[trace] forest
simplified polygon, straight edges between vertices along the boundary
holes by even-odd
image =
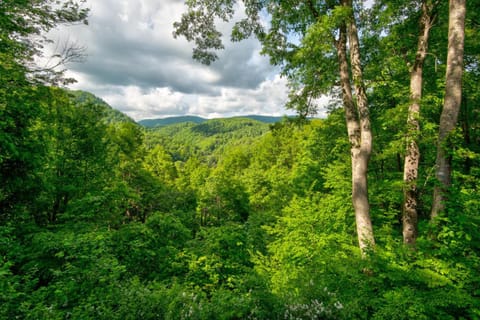
[[[37,68],[33,60],[47,40],[42,35],[59,24],[87,23],[89,13],[81,1],[3,0],[0,9],[0,319],[434,319],[480,319],[480,1],[378,0],[367,6],[361,1],[242,1],[246,14],[231,30],[235,42],[256,35],[271,63],[278,66],[291,85],[288,106],[299,114],[274,123],[239,117],[167,124],[146,128],[90,93],[65,89],[70,80],[58,69]],[[215,51],[223,47],[215,22],[233,18],[238,2],[230,0],[187,0],[187,10],[175,27],[175,37],[184,37],[196,44],[192,57],[208,65],[217,58]],[[324,93],[331,96],[327,118],[315,118],[315,99]],[[269,13],[270,23],[263,26],[258,17]],[[68,60],[75,51],[61,59]]]

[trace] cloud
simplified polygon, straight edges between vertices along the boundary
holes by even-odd
[[[175,91],[169,88],[155,88],[143,90],[137,86],[126,86],[122,87],[112,86],[102,86],[97,88],[100,96],[108,103],[135,119],[144,119],[183,115],[198,115],[208,118],[258,114],[278,115],[291,114],[282,108],[287,97],[285,80],[277,76],[273,79],[264,81],[255,89],[236,88],[228,87],[222,88],[218,95],[209,95],[187,94]]]
[[[193,114],[207,117],[246,114],[285,114],[283,107],[287,98],[285,80],[278,77],[276,69],[269,65],[267,58],[260,55],[260,43],[254,39],[248,39],[239,43],[225,42],[226,49],[219,53],[220,59],[209,66],[202,65],[191,59],[192,45],[182,38],[173,40],[173,22],[179,20],[184,9],[183,1],[171,0],[89,0],[88,5],[91,9],[89,26],[73,26],[59,28],[50,35],[54,40],[62,41],[66,39],[87,47],[87,60],[83,63],[69,65],[69,74],[79,81],[72,88],[86,90],[98,95],[116,108],[137,119],[186,114]],[[222,25],[222,30],[227,38],[228,25]]]
[[[264,81],[258,87],[253,89],[245,88],[223,88],[220,95],[214,97],[202,96],[199,97],[196,106],[192,111],[196,113],[206,114],[209,117],[215,117],[219,115],[233,116],[240,115],[262,114],[277,115],[282,115],[288,113],[283,107],[288,95],[286,84],[286,80],[277,75],[274,79]]]

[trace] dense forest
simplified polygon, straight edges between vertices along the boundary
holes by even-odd
[[[292,95],[287,107],[298,109],[299,116],[272,123],[241,117],[169,124],[147,129],[87,92],[66,90],[63,85],[69,82],[57,69],[38,69],[32,62],[46,40],[40,36],[58,24],[84,22],[89,12],[74,1],[0,1],[0,319],[442,319],[480,319],[480,84],[479,1],[468,1],[462,17],[462,1],[376,1],[368,9],[350,1],[245,1],[247,18],[235,26],[232,35],[235,41],[254,34],[291,83]],[[176,26],[177,34],[197,43],[194,57],[208,63],[217,57],[209,49],[223,46],[216,41],[215,16],[227,20],[233,16],[234,1],[188,1],[189,11]],[[315,97],[328,93],[332,98],[326,119],[312,119]],[[272,16],[269,29],[262,28],[254,18],[264,11]],[[286,36],[290,31],[298,35],[295,39]]]

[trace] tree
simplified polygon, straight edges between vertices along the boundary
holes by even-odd
[[[37,167],[41,166],[43,151],[42,143],[32,134],[36,122],[40,120],[44,111],[41,105],[48,105],[49,89],[40,84],[57,82],[62,80],[62,72],[51,68],[40,68],[34,64],[34,57],[41,55],[42,46],[50,41],[42,35],[59,24],[74,23],[81,21],[85,22],[89,10],[80,8],[83,1],[66,0],[62,3],[52,0],[42,0],[20,1],[6,0],[0,2],[0,140],[1,146],[0,151],[0,178],[2,182],[0,189],[0,205],[2,216],[14,211],[13,207],[24,204],[35,198],[34,194],[38,191],[38,181],[33,173]],[[56,58],[64,62],[66,58],[76,51],[72,48],[66,56],[57,55]]]
[[[36,178],[32,173],[40,166],[44,155],[44,148],[40,142],[36,140],[31,130],[41,110],[40,104],[45,101],[48,90],[44,88],[31,88],[22,73],[22,69],[18,66],[10,68],[5,68],[0,58],[0,179],[1,183],[0,190],[0,221],[10,220],[18,212],[17,207],[29,202],[38,190]]]
[[[451,183],[451,177],[452,173],[451,164],[451,156],[449,153],[451,149],[451,145],[449,141],[450,136],[454,130],[456,125],[461,104],[462,90],[463,60],[464,51],[465,33],[466,0],[450,0],[449,5],[449,17],[448,48],[445,93],[445,97],[440,121],[437,147],[436,168],[436,174],[437,184],[434,189],[431,218],[434,219],[445,210],[445,202],[447,198],[447,193]]]
[[[290,96],[289,106],[297,109],[302,117],[315,113],[316,107],[314,100],[322,94],[329,93],[336,85],[336,81],[340,78],[351,146],[352,162],[352,201],[354,205],[359,246],[363,254],[369,246],[374,246],[374,240],[368,200],[367,171],[372,145],[372,136],[366,95],[363,80],[358,34],[354,9],[351,0],[323,1],[316,3],[308,1],[298,3],[285,1],[266,1],[262,2],[242,1],[247,17],[236,23],[232,30],[232,40],[241,40],[255,34],[262,44],[264,53],[269,55],[272,63],[281,66],[283,75],[288,78],[292,89]],[[193,54],[194,58],[208,65],[218,57],[214,50],[222,49],[221,34],[215,27],[215,17],[228,21],[234,16],[236,1],[217,1],[205,0],[202,1],[187,2],[188,10],[182,17],[181,21],[174,24],[176,37],[182,35],[196,44]],[[260,17],[263,9],[270,14],[271,19],[268,29],[263,26]],[[347,56],[347,37],[350,45],[350,64]],[[334,72],[332,67],[339,66],[341,72]],[[353,98],[352,81],[357,99]],[[352,72],[353,81],[350,80],[349,71]],[[295,39],[299,38],[300,44]]]
[[[342,4],[350,14],[347,20],[347,26],[350,49],[350,56],[353,82],[357,100],[356,101],[357,106],[355,111],[358,115],[358,121],[360,132],[359,146],[356,144],[351,146],[352,166],[352,200],[355,210],[357,233],[360,248],[363,254],[370,247],[375,246],[372,223],[370,216],[370,207],[368,199],[368,186],[367,182],[368,164],[372,150],[372,135],[367,97],[363,80],[363,76],[360,53],[360,46],[353,8],[352,0],[342,0]]]
[[[340,23],[338,40],[335,41],[338,59],[340,80],[342,91],[342,97],[345,113],[351,153],[352,173],[352,200],[355,210],[357,233],[360,248],[363,252],[370,246],[374,246],[373,230],[370,217],[370,211],[368,199],[367,174],[368,162],[371,154],[372,142],[371,129],[365,89],[363,85],[358,38],[353,12],[348,21]],[[353,80],[357,94],[357,102],[356,104],[352,92],[347,53],[347,36],[349,40],[351,48],[350,52],[352,67]],[[342,1],[342,6],[351,9],[352,1]]]
[[[420,150],[418,144],[418,137],[420,133],[420,102],[422,97],[423,79],[423,65],[428,52],[428,47],[429,35],[435,16],[433,10],[437,3],[430,0],[423,0],[421,4],[421,15],[419,21],[419,31],[417,49],[414,62],[410,74],[410,101],[408,110],[407,127],[407,141],[406,152],[404,162],[404,177],[403,175],[404,187],[403,213],[402,217],[403,227],[403,243],[414,246],[416,242],[418,215],[417,209],[418,203],[417,183],[420,158]]]
[[[82,57],[82,48],[69,44],[65,44],[60,52],[55,52],[51,59],[57,61],[52,65],[41,67],[35,64],[34,58],[41,56],[44,45],[53,42],[43,35],[58,25],[82,22],[87,24],[88,9],[82,8],[82,4],[86,0],[65,0],[61,2],[54,0],[39,0],[23,1],[5,0],[0,3],[0,46],[2,54],[1,64],[6,66],[16,64],[23,66],[30,79],[34,79],[43,83],[54,83],[66,80],[62,78],[63,71],[55,69],[68,62]]]
[[[48,222],[54,223],[61,214],[65,213],[71,202],[84,198],[88,194],[95,194],[104,187],[107,174],[107,147],[106,143],[107,127],[103,121],[105,110],[101,105],[90,103],[75,103],[67,91],[53,87],[49,87],[48,96],[48,102],[43,119],[36,124],[36,139],[42,142],[46,150],[43,166],[38,170],[38,174],[42,179],[44,190],[40,200],[44,202],[42,205],[47,213]]]

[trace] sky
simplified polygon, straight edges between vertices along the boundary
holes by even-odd
[[[69,88],[88,91],[103,99],[112,106],[136,120],[158,118],[183,115],[194,115],[210,118],[257,114],[278,116],[294,113],[284,108],[288,93],[285,79],[280,77],[277,69],[269,64],[268,57],[260,55],[260,43],[254,38],[234,43],[228,41],[228,26],[224,26],[225,50],[219,52],[220,59],[207,67],[192,59],[192,45],[183,38],[174,39],[172,35],[174,22],[180,20],[181,15],[186,9],[182,0],[88,0],[86,5],[90,10],[89,25],[63,26],[52,31],[49,37],[57,43],[69,42],[86,48],[86,59],[81,63],[71,63],[67,65],[68,70],[67,75],[78,81]]]

